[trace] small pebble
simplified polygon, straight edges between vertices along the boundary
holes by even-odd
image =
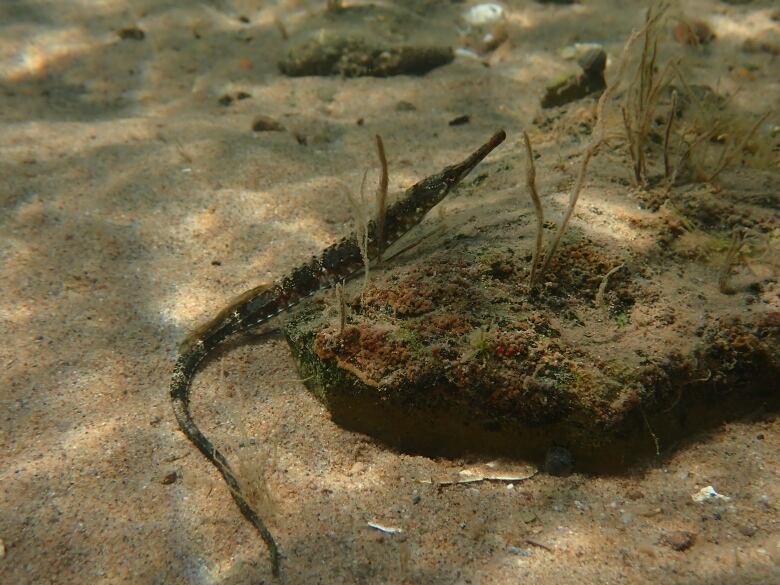
[[[470,119],[470,115],[461,115],[449,121],[448,124],[451,126],[456,126],[463,125],[469,123]]]
[[[508,552],[522,557],[529,557],[533,554],[531,550],[527,549],[520,548],[515,546],[508,546],[507,549]]]
[[[123,28],[117,31],[119,38],[123,40],[133,40],[140,41],[145,39],[145,32],[137,27],[126,27],[128,28]]]
[[[660,540],[661,543],[677,551],[684,551],[690,548],[695,543],[695,534],[685,531],[673,531],[662,536]]]
[[[277,121],[265,115],[257,115],[252,124],[252,130],[255,132],[283,131],[284,127]]]
[[[743,525],[738,527],[739,532],[746,537],[750,537],[754,536],[758,529],[755,525],[751,524]]]
[[[161,483],[164,485],[168,485],[172,484],[176,482],[178,478],[177,472],[173,471],[165,475]]]

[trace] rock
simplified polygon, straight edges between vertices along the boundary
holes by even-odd
[[[526,549],[510,545],[507,547],[507,551],[512,554],[523,557],[530,557],[534,553],[530,549]]]
[[[176,482],[178,478],[178,475],[176,471],[172,471],[164,476],[161,482],[164,485],[168,485],[172,484]]]
[[[265,115],[257,115],[252,124],[252,130],[255,132],[283,131],[285,127],[275,120]]]
[[[555,79],[548,84],[541,104],[543,108],[557,107],[585,97],[596,92],[603,91],[606,87],[604,72],[607,58],[606,51],[594,48],[589,50],[579,58],[579,63],[583,70],[582,73]]]
[[[431,46],[402,46],[390,47],[357,37],[332,36],[322,39],[318,38],[310,40],[290,50],[286,59],[278,64],[281,73],[291,77],[308,76],[328,76],[359,77],[364,76],[385,77],[397,75],[423,75],[436,68],[450,63],[455,58],[451,47]]]
[[[743,525],[740,525],[738,528],[739,531],[743,536],[750,537],[754,536],[758,529],[755,525],[751,524],[747,524]]]
[[[145,39],[145,32],[139,28],[135,27],[126,27],[128,28],[123,28],[117,31],[117,35],[120,39],[125,40],[131,40],[140,41]]]
[[[470,115],[462,115],[452,119],[448,123],[449,126],[458,126],[468,124],[470,120]]]
[[[695,542],[695,534],[685,531],[680,531],[678,530],[665,534],[661,537],[660,542],[676,551],[684,551],[690,548]]]

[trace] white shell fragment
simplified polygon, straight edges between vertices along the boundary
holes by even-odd
[[[367,526],[371,528],[382,532],[388,534],[398,534],[403,533],[403,529],[396,527],[392,527],[384,526],[380,524],[372,522],[368,522]]]
[[[711,502],[712,501],[728,502],[732,499],[727,496],[720,494],[711,486],[708,486],[703,488],[691,495],[694,502],[699,503]]]

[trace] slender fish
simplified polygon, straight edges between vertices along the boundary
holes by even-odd
[[[360,273],[364,265],[357,236],[353,233],[325,249],[322,253],[273,284],[256,287],[240,295],[212,319],[188,335],[180,347],[180,354],[175,364],[170,391],[175,417],[184,434],[218,470],[230,488],[232,496],[242,513],[258,531],[268,547],[274,576],[279,574],[279,552],[276,542],[263,521],[247,502],[233,471],[225,458],[202,433],[192,418],[189,407],[191,383],[201,362],[222,342],[232,336],[263,324],[320,290]],[[387,208],[383,232],[384,243],[379,241],[376,222],[370,221],[368,228],[368,256],[370,260],[376,259],[382,250],[396,241],[421,221],[428,211],[438,203],[481,161],[506,138],[504,130],[494,134],[486,143],[460,163],[447,167],[439,173],[422,180],[407,190],[400,200]]]

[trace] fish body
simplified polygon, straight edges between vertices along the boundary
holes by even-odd
[[[189,334],[181,346],[172,377],[170,392],[174,413],[180,428],[187,437],[218,470],[230,488],[232,496],[242,513],[255,527],[268,546],[274,575],[279,574],[279,552],[275,541],[263,521],[246,501],[233,471],[225,458],[203,434],[193,420],[189,407],[191,383],[200,364],[217,347],[228,338],[263,324],[317,292],[360,273],[365,266],[357,234],[353,233],[328,247],[320,254],[271,285],[262,285],[249,290],[235,299],[212,319]],[[378,241],[376,221],[370,221],[367,229],[367,255],[370,261],[376,259],[382,250],[391,245],[422,220],[427,213],[467,176],[469,172],[506,138],[504,130],[494,133],[490,140],[461,162],[450,166],[410,187],[399,201],[387,208],[384,224],[384,242]]]

